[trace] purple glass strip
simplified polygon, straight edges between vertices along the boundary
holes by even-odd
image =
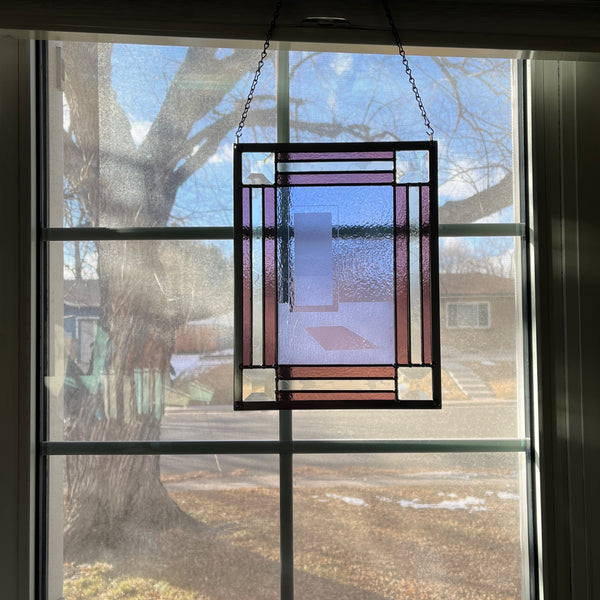
[[[396,375],[394,366],[343,366],[342,367],[334,366],[323,367],[319,366],[302,366],[282,365],[278,367],[278,379],[394,379]]]
[[[422,329],[423,351],[423,363],[430,365],[432,362],[432,309],[431,286],[430,225],[430,198],[428,186],[422,186],[421,191],[421,268],[422,302]]]
[[[249,188],[243,187],[242,192],[242,275],[243,280],[242,287],[242,359],[244,367],[252,365],[252,279],[251,234],[251,197]]]
[[[356,391],[357,392],[347,391],[307,392],[305,391],[286,391],[277,391],[277,399],[285,401],[338,401],[340,402],[358,400],[368,400],[372,401],[389,400],[393,401],[397,399],[394,391],[386,392]]]
[[[394,151],[372,151],[370,152],[304,152],[282,153],[278,153],[278,161],[304,161],[327,160],[347,160],[351,161],[362,160],[389,160],[394,158]]]
[[[276,176],[278,185],[325,185],[348,184],[368,184],[393,183],[394,179],[394,174],[390,172],[365,172],[343,173],[338,172],[336,173],[280,173]]]
[[[407,187],[400,186],[395,189],[395,254],[396,296],[395,300],[396,310],[396,359],[398,364],[403,365],[409,364],[409,347],[410,343],[409,334],[409,244]]]
[[[275,196],[274,187],[264,187],[263,206],[264,266],[264,356],[265,366],[276,366],[276,316],[277,306],[276,273],[276,243],[275,239],[276,229],[276,217]]]

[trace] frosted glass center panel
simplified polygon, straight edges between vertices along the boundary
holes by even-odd
[[[283,187],[278,192],[278,262],[280,266],[278,286],[278,364],[323,364],[334,365],[357,364],[387,364],[395,362],[394,331],[394,294],[393,191],[391,186],[359,186]],[[286,224],[284,215],[290,215]]]

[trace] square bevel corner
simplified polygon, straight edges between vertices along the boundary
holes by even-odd
[[[253,368],[249,369],[243,369],[242,374],[242,399],[243,403],[261,402],[275,402],[276,398],[276,372],[274,368]]]
[[[428,366],[424,367],[419,367],[414,366],[410,367],[397,367],[397,390],[398,400],[414,400],[433,401],[433,368]]]
[[[274,183],[275,179],[275,172],[274,153],[270,152],[244,152],[242,156],[242,182],[246,185],[269,185]]]

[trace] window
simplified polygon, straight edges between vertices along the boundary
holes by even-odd
[[[507,60],[484,58],[413,57],[414,70],[436,119],[440,146],[440,231],[446,258],[440,273],[461,281],[461,290],[472,298],[482,271],[503,286],[513,319],[503,318],[505,338],[476,348],[462,336],[442,337],[443,411],[304,411],[300,414],[235,413],[231,410],[233,314],[231,148],[233,133],[256,64],[256,52],[243,49],[65,42],[51,45],[44,67],[53,75],[64,61],[64,82],[50,75],[43,109],[47,115],[49,168],[41,240],[45,322],[42,456],[44,461],[43,582],[49,600],[129,590],[136,597],[208,597],[291,598],[530,597],[528,495],[527,374],[523,357],[523,281],[526,276],[525,208],[512,186],[520,149],[516,117],[521,96],[519,66]],[[397,56],[291,51],[267,61],[246,125],[244,141],[357,141],[422,138],[419,115],[399,114],[394,103],[412,94]],[[85,370],[68,379],[67,288],[85,287],[76,307],[94,341]],[[475,306],[480,328],[485,302],[454,302],[456,329],[469,319],[467,306]],[[402,385],[417,395],[429,385],[426,373],[407,375]],[[484,395],[454,381],[467,373],[485,383]]]
[[[446,310],[447,328],[490,328],[490,302],[462,302],[460,303],[447,303]]]

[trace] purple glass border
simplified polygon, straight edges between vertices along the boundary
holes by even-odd
[[[390,184],[394,183],[394,174],[391,172],[363,172],[347,173],[281,173],[277,174],[277,184],[285,186],[298,185],[313,185],[370,184]]]
[[[276,259],[276,218],[275,191],[273,187],[265,187],[263,193],[263,234],[264,250],[263,254],[264,284],[264,360],[265,366],[275,366],[277,360],[276,351],[277,329],[277,304]]]
[[[365,152],[304,152],[278,153],[277,160],[282,162],[299,161],[311,161],[322,160],[326,161],[337,160],[346,160],[350,161],[365,160],[390,160],[394,158],[394,151],[369,151]]]
[[[423,363],[427,365],[432,365],[432,313],[431,280],[430,215],[430,191],[428,186],[421,186],[421,221],[420,225],[421,245],[421,290],[422,298],[421,302],[422,310],[422,333],[423,355]]]
[[[242,362],[244,366],[250,366],[252,363],[252,262],[251,239],[252,234],[251,211],[251,194],[249,188],[244,187],[242,190],[242,260],[243,264],[242,269],[243,274],[242,295]]]
[[[356,391],[328,391],[324,392],[318,391],[288,391],[287,390],[277,392],[277,400],[282,401],[334,401],[343,402],[360,400],[375,401],[387,400],[396,401],[396,393],[392,391],[386,392]]]
[[[277,369],[277,375],[279,379],[393,379],[396,377],[395,368],[392,366],[306,366],[280,365]]]
[[[409,349],[410,345],[409,328],[410,317],[409,306],[409,242],[408,219],[408,190],[406,186],[397,186],[395,192],[395,282],[396,296],[395,300],[396,308],[396,360],[399,365],[409,365]]]

